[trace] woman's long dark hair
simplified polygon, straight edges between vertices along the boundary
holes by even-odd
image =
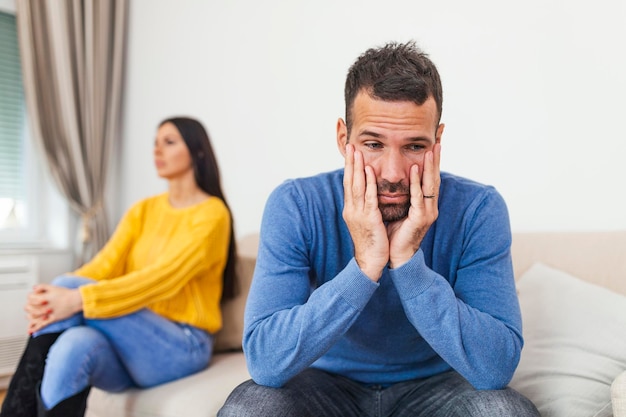
[[[228,257],[223,276],[223,285],[222,302],[232,298],[237,294],[236,281],[236,270],[235,265],[237,252],[234,231],[234,219],[221,187],[221,179],[217,160],[211,144],[209,136],[206,130],[200,122],[194,119],[186,117],[173,117],[162,121],[159,127],[166,123],[171,123],[175,125],[182,137],[189,151],[192,161],[196,183],[202,190],[211,195],[219,198],[223,201],[231,216],[230,239]]]

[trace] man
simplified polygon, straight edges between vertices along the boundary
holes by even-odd
[[[257,264],[245,314],[244,351],[252,378],[235,389],[218,415],[223,416],[359,417],[364,416],[539,416],[534,404],[507,386],[516,368],[523,344],[520,312],[516,294],[510,254],[511,235],[506,205],[495,189],[440,171],[442,90],[436,66],[411,42],[404,44],[393,43],[364,52],[351,67],[345,84],[346,120],[337,122],[337,145],[345,160],[345,169],[284,183],[271,194],[264,213]]]

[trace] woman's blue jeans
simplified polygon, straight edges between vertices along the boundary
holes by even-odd
[[[61,401],[82,391],[89,386],[94,386],[110,392],[117,392],[132,387],[149,387],[174,380],[197,372],[208,366],[211,357],[213,344],[212,336],[205,331],[191,326],[171,321],[146,309],[131,314],[111,319],[85,319],[81,313],[64,320],[50,324],[38,332],[34,336],[46,333],[63,332],[50,349],[46,363],[41,388],[41,398],[48,410]],[[90,279],[72,276],[59,276],[51,284],[68,288],[74,288],[94,282]]]

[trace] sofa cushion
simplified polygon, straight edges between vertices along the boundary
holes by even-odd
[[[518,368],[510,385],[534,402],[543,417],[607,417],[612,415],[610,384],[626,367],[626,297],[601,287],[583,281],[562,271],[540,264],[535,264],[517,282],[523,321],[523,331],[525,343]]]
[[[94,388],[89,395],[86,417],[183,417],[215,417],[229,394],[240,383],[250,378],[243,353],[223,353],[214,356],[211,365],[206,369],[194,375],[148,389],[132,389],[119,393],[110,393]]]
[[[240,350],[242,345],[243,323],[244,310],[256,262],[256,255],[258,243],[258,235],[250,235],[238,240],[238,256],[236,270],[237,281],[236,286],[237,294],[234,298],[223,303],[222,308],[223,323],[222,328],[216,335],[214,349],[216,353],[227,351]]]

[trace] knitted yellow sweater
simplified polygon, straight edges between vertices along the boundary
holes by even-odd
[[[146,308],[171,320],[186,323],[214,333],[220,329],[222,324],[220,305],[223,272],[227,259],[230,234],[230,215],[222,200],[214,197],[190,207],[179,209],[171,207],[168,200],[168,193],[164,193],[138,202],[125,214],[112,237],[102,249],[90,262],[72,273],[76,275],[94,279],[99,282],[80,287],[83,303],[83,315],[88,318],[110,318],[125,315]]]

